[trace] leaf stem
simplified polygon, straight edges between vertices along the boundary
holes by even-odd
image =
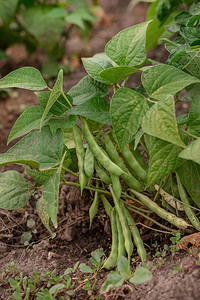
[[[187,131],[186,132],[183,128],[182,130],[183,132],[189,136],[195,139],[198,139],[198,137],[192,134]]]
[[[72,105],[69,100],[66,96],[64,92],[62,92],[62,95],[70,107],[72,108]]]

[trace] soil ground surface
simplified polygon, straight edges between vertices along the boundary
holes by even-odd
[[[16,267],[26,276],[32,276],[33,270],[38,273],[51,271],[55,269],[55,275],[61,275],[69,267],[73,267],[77,261],[88,263],[91,256],[91,252],[102,247],[108,256],[111,242],[110,224],[101,206],[98,215],[94,221],[91,229],[89,231],[89,217],[88,212],[92,197],[86,190],[81,198],[79,188],[65,186],[61,186],[59,207],[58,226],[55,239],[51,239],[47,231],[42,224],[36,212],[35,203],[40,194],[34,196],[24,210],[10,212],[0,210],[0,273],[13,261]],[[170,244],[168,235],[160,233],[155,235],[156,229],[152,224],[145,223],[147,227],[141,226],[140,231],[148,252],[149,266],[153,274],[153,279],[149,282],[137,285],[133,287],[126,284],[114,292],[101,296],[101,299],[109,299],[174,300],[200,300],[200,268],[197,264],[199,248],[194,247],[176,252],[174,256],[168,249],[163,256],[163,250],[165,244]],[[102,52],[106,43],[117,33],[121,30],[145,20],[148,4],[140,3],[132,10],[127,10],[130,0],[101,0],[100,4],[103,9],[104,13],[94,27],[87,50],[75,31],[66,46],[66,54],[71,64],[75,65],[75,72],[65,76],[64,87],[66,91],[78,82],[85,74],[79,58],[83,56],[90,56],[98,52]],[[0,99],[0,152],[5,152],[8,148],[6,143],[9,132],[15,121],[25,107],[37,104],[36,98],[32,92],[21,90],[14,90],[5,98]],[[22,66],[31,64],[36,67],[40,66],[40,60],[28,56],[22,45],[18,45],[10,49],[11,59],[1,65],[1,76],[5,75],[12,70]],[[106,280],[107,272],[102,269],[97,276],[97,285],[92,296],[82,289],[82,285],[77,286],[77,291],[71,299],[97,299],[94,294],[99,295],[100,286]],[[31,247],[26,247],[20,242],[22,233],[31,231],[27,226],[28,219],[33,219],[36,224],[34,228],[38,232],[32,233]],[[0,299],[8,299],[10,295],[9,286],[0,283]],[[166,54],[163,47],[159,47],[157,52],[151,53],[152,57],[158,56],[165,60]],[[20,166],[1,167],[1,172],[14,168],[28,176]],[[136,251],[134,251],[132,269],[136,268],[138,259]],[[137,86],[139,78],[132,78],[129,83],[132,86]],[[179,266],[179,272],[173,273],[175,265]],[[78,53],[78,57],[74,60],[73,53]],[[138,223],[144,223],[144,220],[138,220]],[[77,178],[71,178],[74,182]],[[188,108],[186,103],[184,109]],[[159,246],[155,246],[156,241]]]

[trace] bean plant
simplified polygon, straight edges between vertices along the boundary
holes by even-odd
[[[200,79],[198,68],[199,64],[199,47],[191,47],[190,54],[195,57],[186,67],[181,69],[178,65],[156,63],[152,65],[147,58],[146,43],[147,30],[151,21],[146,21],[121,31],[106,44],[104,53],[97,54],[90,58],[83,58],[82,62],[88,75],[83,78],[67,92],[63,90],[63,70],[59,71],[57,79],[53,87],[49,87],[38,70],[31,67],[24,67],[12,72],[0,80],[0,88],[21,88],[35,91],[39,105],[27,108],[20,116],[14,125],[8,138],[8,143],[22,136],[20,140],[5,153],[0,155],[0,165],[21,164],[36,184],[27,181],[19,172],[12,170],[0,174],[0,208],[10,210],[23,208],[38,189],[43,193],[36,203],[38,213],[44,225],[51,232],[50,220],[56,229],[60,183],[80,187],[81,194],[86,190],[90,190],[94,197],[89,211],[90,227],[98,211],[99,202],[102,202],[111,221],[112,239],[111,253],[103,265],[108,269],[116,265],[119,257],[127,255],[129,262],[135,245],[140,258],[144,262],[147,257],[145,248],[137,227],[132,216],[131,211],[149,219],[154,223],[169,232],[200,230],[200,224],[197,212],[200,208],[200,187],[199,183],[200,173],[200,125],[199,121],[200,105],[200,93],[196,92],[195,97],[191,97],[191,87],[198,87]],[[177,103],[181,102],[183,93],[185,98],[190,95],[191,106],[188,113],[177,116]],[[137,73],[141,75],[141,84],[136,87],[128,87],[127,82],[130,76],[134,77]],[[78,183],[65,180],[65,173],[71,173],[78,177]]]

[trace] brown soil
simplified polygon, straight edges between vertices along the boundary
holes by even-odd
[[[93,250],[103,248],[107,256],[111,242],[109,221],[100,206],[98,215],[94,221],[90,231],[88,212],[92,197],[89,193],[85,192],[81,198],[79,188],[61,186],[60,197],[58,221],[59,225],[54,239],[50,238],[49,234],[42,224],[36,212],[35,203],[40,194],[33,198],[24,210],[9,212],[0,210],[0,263],[2,270],[9,265],[10,261],[14,261],[24,275],[31,276],[33,271],[40,273],[55,270],[57,275],[61,275],[69,267],[73,267],[77,261],[88,263]],[[200,300],[200,269],[196,264],[198,248],[194,248],[188,252],[178,252],[173,258],[170,252],[161,265],[155,260],[151,269],[153,273],[153,280],[145,284],[136,285],[137,299],[146,300],[170,299],[175,300]],[[102,52],[107,41],[122,29],[140,22],[144,21],[148,5],[144,3],[138,4],[133,11],[126,10],[130,0],[102,0],[100,2],[106,14],[96,24],[87,51],[75,31],[67,46],[66,53],[70,58],[74,52],[78,53],[79,57],[91,55],[98,52]],[[0,100],[0,152],[7,151],[6,141],[11,128],[24,106],[31,106],[38,103],[33,93],[23,90],[15,90],[6,98]],[[19,51],[20,55],[12,58],[3,65],[1,71],[2,77],[11,70],[24,65],[30,65],[30,60],[35,67],[39,62],[27,57],[27,53]],[[67,91],[85,75],[79,60],[75,72],[65,77],[64,87]],[[27,226],[27,221],[30,217],[35,220],[37,233],[33,233],[30,247],[26,248],[20,241],[22,233],[30,230]],[[102,295],[101,299],[136,299],[132,288],[125,285],[107,298]],[[144,230],[140,229],[143,233],[143,239],[149,251],[149,260],[153,260],[154,249],[152,245],[155,239],[153,231],[149,229]],[[8,299],[10,294],[8,286],[2,286],[0,281],[0,299]],[[74,299],[93,299],[83,289],[78,289]],[[100,287],[106,278],[106,273],[103,269],[98,276],[97,294]],[[173,274],[174,263],[183,266],[177,274]],[[138,78],[130,80],[132,86],[138,84]],[[164,235],[158,235],[163,244],[167,241]],[[14,167],[23,172],[21,166]],[[137,255],[135,250],[133,257],[137,260]],[[132,266],[133,270],[136,266],[135,262]],[[2,172],[8,168],[1,168]],[[160,51],[164,51],[161,46]]]

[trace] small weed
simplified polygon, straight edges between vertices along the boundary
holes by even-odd
[[[91,260],[92,268],[84,263],[79,264],[79,261],[75,264],[73,268],[67,268],[62,275],[56,275],[55,270],[48,272],[43,272],[39,275],[37,272],[33,272],[31,277],[25,276],[15,265],[12,261],[9,266],[0,274],[0,287],[8,287],[10,294],[9,300],[19,300],[23,299],[27,300],[34,296],[38,300],[70,299],[70,296],[73,296],[81,289],[87,292],[88,296],[92,296],[96,298],[93,299],[100,299],[100,296],[96,295],[96,285],[97,281],[96,277],[101,269],[103,261],[104,256],[104,252],[102,248],[96,250],[91,253]],[[64,298],[63,295],[69,295]]]

